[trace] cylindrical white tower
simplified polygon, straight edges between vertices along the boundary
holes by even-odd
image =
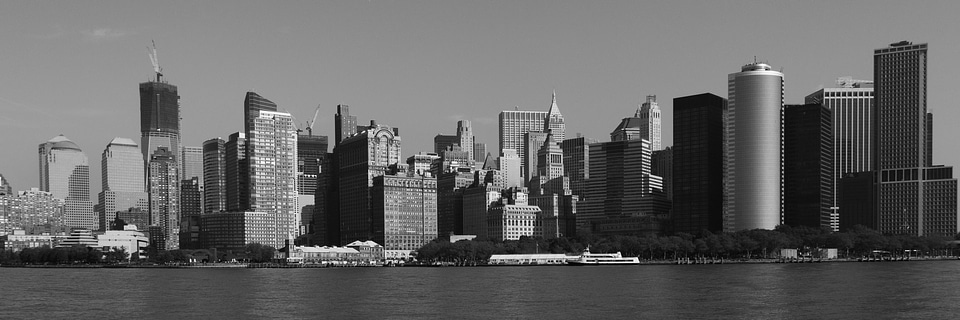
[[[761,63],[744,65],[741,72],[730,74],[728,78],[729,96],[727,127],[727,198],[724,229],[728,231],[755,229],[772,229],[781,223],[782,211],[782,137],[783,73],[771,70],[769,65]]]

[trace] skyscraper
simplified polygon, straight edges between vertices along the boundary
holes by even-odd
[[[370,194],[371,238],[374,242],[383,243],[386,259],[410,259],[415,251],[438,236],[438,216],[437,179],[432,177],[396,175],[382,175],[373,178]]]
[[[117,212],[127,210],[131,208],[147,209],[149,204],[147,194],[144,190],[144,164],[142,160],[139,146],[133,140],[119,137],[112,140],[106,147],[102,154],[101,168],[102,180],[102,191],[98,194],[100,212],[98,212],[100,230],[106,230],[115,217]]]
[[[523,111],[516,110],[512,111],[502,111],[499,115],[499,150],[515,150],[521,161],[521,168],[526,168],[527,154],[524,149],[524,134],[531,132],[542,132],[548,112],[540,111]],[[530,178],[525,175],[524,179]]]
[[[301,231],[308,232],[307,228],[310,226],[315,214],[318,210],[316,202],[316,195],[318,191],[321,168],[323,161],[327,154],[328,140],[328,136],[314,135],[310,129],[307,134],[299,134],[297,141],[297,175],[298,209],[300,212],[300,224],[304,229]]]
[[[544,120],[544,127],[542,132],[554,134],[554,140],[558,143],[565,140],[565,124],[564,119],[557,105],[556,93],[554,90],[552,98],[552,101]]]
[[[225,152],[224,160],[225,164],[224,172],[225,174],[225,182],[226,210],[231,212],[244,211],[250,209],[249,170],[248,162],[246,151],[248,142],[245,133],[241,132],[237,132],[232,134],[228,137],[228,141],[224,144]]]
[[[0,195],[9,195],[13,194],[13,189],[8,180],[4,178],[2,174],[0,174]]]
[[[351,115],[349,111],[349,106],[345,105],[337,105],[337,112],[335,116],[335,146],[340,144],[345,139],[357,133],[357,120],[356,116]]]
[[[522,154],[526,158],[522,159],[523,165],[523,169],[522,173],[524,184],[525,186],[537,173],[537,163],[538,157],[537,153],[542,147],[547,138],[548,134],[540,131],[532,131],[524,134],[523,137]]]
[[[754,63],[742,67],[741,72],[729,74],[728,78],[727,167],[726,172],[727,196],[724,229],[728,231],[755,229],[772,229],[781,223],[782,209],[782,140],[783,74],[773,70],[768,64]]]
[[[176,151],[180,150],[180,105],[177,87],[161,80],[158,72],[157,81],[144,82],[139,84],[140,96],[141,148],[144,163],[149,162],[153,153],[158,147],[163,146]]]
[[[682,232],[696,234],[704,230],[719,232],[723,230],[724,164],[725,124],[727,100],[709,93],[675,98],[673,102],[674,113],[673,182],[673,198],[672,219],[675,232]]]
[[[32,234],[38,234],[42,232],[56,233],[69,231],[64,219],[64,200],[53,196],[51,192],[40,191],[37,187],[14,194],[0,195],[0,233],[9,234],[16,230],[26,230]]]
[[[292,116],[288,113],[261,110],[253,122],[253,127],[248,136],[247,153],[249,157],[249,185],[251,210],[270,214],[274,220],[276,233],[272,245],[279,248],[287,240],[293,240],[299,235],[300,211],[297,188],[297,135]]]
[[[150,223],[151,227],[163,234],[155,235],[151,234],[151,238],[163,240],[159,243],[154,246],[159,250],[174,250],[179,248],[180,213],[179,178],[179,164],[176,158],[176,152],[163,146],[157,148],[148,164],[149,188],[148,192]]]
[[[470,120],[460,120],[457,124],[457,132],[458,142],[461,149],[467,152],[468,156],[471,161],[475,158],[474,155],[474,137],[472,128]]]
[[[588,138],[579,136],[575,138],[564,140],[561,144],[563,155],[564,172],[570,181],[570,189],[574,195],[583,196],[585,185],[585,181],[590,177],[589,172],[589,145],[599,142],[595,139]]]
[[[848,216],[840,204],[843,194],[840,185],[842,176],[851,173],[874,171],[875,157],[875,113],[873,81],[855,80],[849,77],[838,78],[839,88],[825,88],[817,91],[807,96],[804,102],[819,104],[829,109],[832,113],[834,161],[834,207],[839,207],[838,211],[832,217],[834,226],[838,229],[843,216]]]
[[[203,183],[203,151],[202,147],[197,147],[181,146],[180,152],[181,172],[181,180],[188,180],[194,177],[197,177],[202,187]]]
[[[225,158],[226,154],[225,141],[220,138],[214,138],[204,142],[202,147],[203,151],[203,173],[204,177],[203,182],[203,213],[207,213],[218,212],[226,210],[226,162]]]
[[[932,116],[927,109],[927,44],[915,44],[903,41],[874,51],[874,70],[876,113],[876,156],[879,185],[878,195],[879,231],[883,233],[897,234],[953,236],[960,228],[957,212],[957,180],[953,177],[952,166],[932,166]]]
[[[784,212],[784,224],[791,226],[804,226],[814,228],[828,227],[833,229],[832,208],[834,204],[834,193],[832,115],[829,109],[818,104],[787,105],[784,114],[784,196],[783,200]]]
[[[244,101],[244,132],[249,138],[250,131],[254,130],[255,125],[254,124],[255,119],[260,116],[260,111],[277,111],[277,105],[273,102],[265,98],[254,92],[247,92]]]
[[[52,193],[54,197],[64,200],[64,222],[67,227],[94,229],[99,225],[90,200],[90,185],[88,159],[79,146],[62,135],[59,135],[46,142],[39,145],[40,183],[40,190]]]
[[[650,141],[652,151],[657,151],[662,149],[661,134],[661,111],[656,101],[656,95],[648,95],[645,102],[640,106],[635,116],[640,119],[639,126],[640,138]]]
[[[371,188],[373,184],[373,178],[384,175],[388,167],[400,162],[401,146],[401,140],[398,129],[383,125],[379,125],[371,119],[370,127],[344,140],[337,147],[335,154],[339,166],[337,186],[339,197],[339,206],[340,244],[345,244],[356,240],[373,239],[371,203]]]

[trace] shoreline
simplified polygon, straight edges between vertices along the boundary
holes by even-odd
[[[343,265],[321,264],[286,264],[272,263],[268,264],[234,263],[204,263],[202,264],[180,264],[162,265],[128,264],[111,265],[105,264],[67,264],[49,265],[3,264],[0,268],[94,268],[117,269],[136,268],[159,269],[250,269],[259,268],[282,269],[293,268],[297,269],[306,268],[316,269],[339,268],[347,268],[392,267],[380,265]],[[741,264],[794,264],[817,263],[848,263],[853,262],[876,263],[903,262],[948,261],[960,260],[960,257],[944,257],[927,257],[896,259],[877,259],[873,260],[853,259],[805,260],[758,259],[742,260],[643,260],[636,266],[659,265],[718,265]],[[533,267],[556,266],[569,266],[565,264],[502,264],[496,265],[486,264],[464,265],[447,264],[435,265],[408,264],[401,267]]]

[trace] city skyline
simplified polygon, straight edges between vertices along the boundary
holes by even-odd
[[[672,146],[672,98],[705,92],[724,93],[723,75],[757,57],[785,73],[785,103],[798,103],[821,86],[833,88],[836,77],[872,78],[871,51],[900,40],[932,44],[929,106],[939,119],[957,119],[960,111],[949,109],[950,76],[960,71],[960,64],[943,58],[960,51],[960,45],[942,32],[957,24],[946,15],[955,4],[928,5],[921,9],[902,4],[879,4],[865,10],[842,10],[846,6],[862,8],[854,3],[839,3],[836,12],[819,12],[814,4],[779,3],[762,5],[685,3],[668,5],[619,4],[600,7],[571,3],[524,2],[506,5],[485,4],[447,5],[369,3],[365,4],[319,4],[315,7],[272,6],[253,10],[194,5],[195,13],[167,21],[152,16],[173,17],[177,12],[150,13],[134,3],[104,10],[81,8],[51,12],[29,4],[15,4],[3,13],[23,12],[22,16],[49,17],[30,21],[4,15],[6,23],[21,23],[25,27],[5,28],[2,35],[11,42],[0,65],[19,77],[0,78],[7,91],[0,92],[0,135],[24,137],[5,140],[3,148],[14,151],[0,163],[0,170],[17,190],[29,190],[38,172],[27,147],[61,132],[83,146],[100,146],[117,137],[136,137],[138,111],[135,84],[154,78],[143,48],[156,38],[164,78],[179,87],[183,120],[181,126],[182,145],[198,147],[206,140],[242,130],[242,93],[252,90],[269,97],[304,124],[319,103],[321,110],[315,134],[333,137],[333,116],[337,104],[350,104],[360,124],[374,118],[403,130],[406,143],[404,157],[431,149],[433,135],[450,133],[450,125],[417,126],[421,118],[451,124],[461,119],[473,121],[475,141],[497,146],[496,114],[507,109],[546,111],[545,99],[554,89],[565,116],[568,138],[578,133],[605,142],[610,123],[635,109],[646,95],[659,95],[664,116],[663,146]],[[227,32],[237,21],[226,18],[232,14],[242,17],[255,12],[274,18],[291,17],[278,27],[265,29],[260,23]],[[936,139],[934,163],[956,164],[960,154],[946,139]],[[863,19],[895,15],[918,18],[909,22],[887,21],[868,28]],[[720,22],[714,30],[678,28],[692,19]],[[570,26],[568,22],[600,15],[609,21],[583,28]],[[825,16],[823,24],[802,24],[803,11]],[[100,192],[100,168],[91,168],[91,194]],[[260,39],[285,50],[242,49]],[[746,39],[759,35],[798,45],[775,45]],[[758,12],[749,23],[716,19]],[[40,94],[37,90],[48,85],[60,87],[63,94]],[[950,126],[935,126],[936,136],[950,136]],[[321,20],[295,11],[340,16]],[[84,81],[49,74],[82,74]],[[517,34],[502,38],[497,31],[516,30]],[[411,13],[404,18],[391,15],[394,10]],[[314,33],[323,40],[299,41]],[[85,19],[60,17],[70,11]],[[203,43],[216,34],[225,39]],[[770,28],[752,29],[757,24],[769,24]],[[454,13],[460,19],[440,19]],[[129,13],[103,16],[99,12]],[[390,114],[390,110],[417,111]],[[662,38],[668,29],[672,38]]]

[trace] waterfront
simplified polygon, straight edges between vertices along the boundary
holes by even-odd
[[[787,318],[947,318],[960,313],[960,306],[954,301],[960,285],[960,261],[925,261],[921,262],[625,266],[591,267],[410,268],[254,269],[108,269],[0,268],[0,285],[6,292],[0,318],[127,318],[133,315],[155,318],[437,318]]]

